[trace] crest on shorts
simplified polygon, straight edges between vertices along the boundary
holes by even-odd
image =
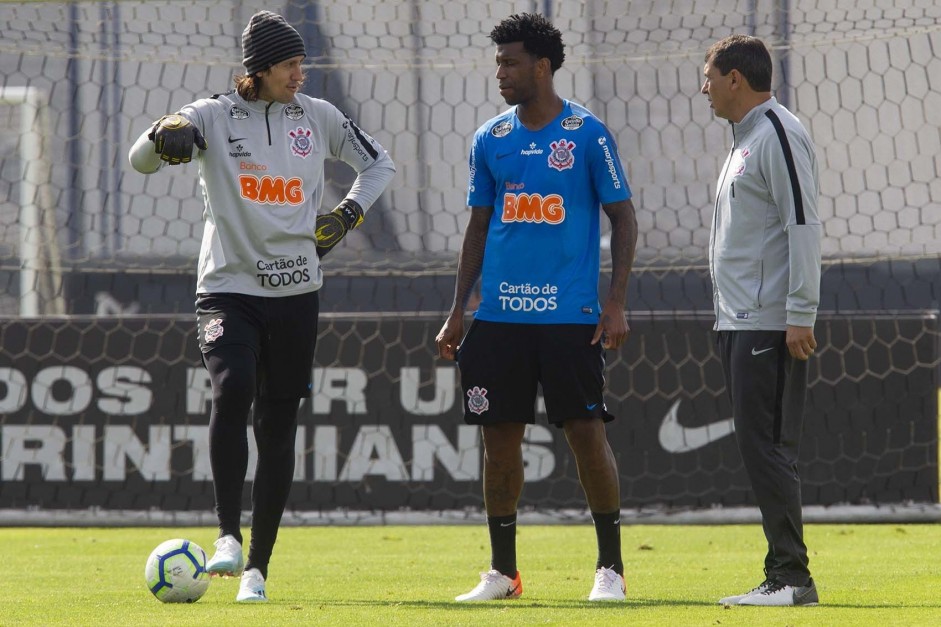
[[[304,109],[299,105],[293,103],[285,107],[284,112],[286,117],[291,120],[297,120],[304,116]]]
[[[548,165],[552,168],[561,171],[572,168],[574,164],[574,156],[572,152],[576,145],[574,142],[563,139],[550,144],[550,152],[548,160]]]
[[[479,415],[488,410],[489,408],[489,402],[486,397],[487,389],[475,386],[467,391],[468,401],[468,409],[475,414]]]
[[[236,105],[232,105],[234,106],[230,107],[229,114],[232,119],[241,120],[246,119],[250,116],[250,112]]]
[[[312,142],[310,138],[312,131],[307,128],[300,127],[288,133],[292,139],[291,148],[294,155],[305,158],[312,152]]]
[[[500,138],[505,136],[509,134],[512,130],[512,123],[505,121],[493,127],[490,132],[495,137]]]
[[[204,339],[207,344],[213,342],[223,335],[224,330],[223,327],[223,319],[220,318],[216,318],[209,321],[204,328]]]

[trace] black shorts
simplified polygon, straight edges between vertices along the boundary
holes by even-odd
[[[218,346],[235,344],[248,346],[254,352],[257,366],[257,395],[266,398],[302,398],[311,396],[314,353],[316,345],[319,310],[319,292],[314,291],[300,295],[281,297],[262,297],[231,293],[198,295],[196,300],[198,340],[201,352],[204,356]]]
[[[607,422],[614,419],[607,411],[603,398],[605,358],[601,343],[590,345],[596,326],[581,324],[525,324],[503,323],[474,320],[460,345],[457,358],[461,376],[465,423],[481,425],[500,423],[534,423],[537,391],[541,384],[549,422],[560,427],[566,420],[596,418]]]

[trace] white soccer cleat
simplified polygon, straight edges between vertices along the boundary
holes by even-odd
[[[244,602],[251,603],[268,601],[265,590],[265,580],[260,571],[255,567],[244,572],[241,578],[238,594],[236,598],[236,602]]]
[[[511,579],[495,569],[481,574],[481,581],[473,590],[458,596],[454,599],[459,602],[485,601],[511,599],[515,599],[521,596],[523,590],[519,571],[517,571],[515,579]]]
[[[589,601],[623,601],[626,597],[626,585],[623,576],[612,569],[601,567],[596,570],[594,584],[588,598]]]
[[[763,590],[747,596],[739,601],[737,605],[760,606],[816,606],[819,602],[817,591],[812,578],[806,586],[793,586],[776,582],[772,582]]]
[[[212,576],[237,576],[241,574],[244,568],[244,562],[241,544],[231,535],[225,535],[215,541],[214,544],[216,550],[212,558],[207,562],[206,569]]]
[[[738,605],[742,599],[743,599],[754,594],[761,593],[774,583],[770,580],[766,580],[760,584],[760,585],[745,593],[726,597],[719,600],[717,604],[724,605]]]

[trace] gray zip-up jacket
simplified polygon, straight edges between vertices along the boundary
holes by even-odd
[[[234,91],[185,105],[179,112],[202,132],[209,146],[205,152],[194,148],[205,205],[205,223],[198,266],[197,293],[227,292],[272,297],[295,295],[320,289],[323,279],[314,236],[316,215],[334,207],[321,208],[324,185],[324,162],[333,157],[350,165],[358,174],[346,197],[357,202],[366,211],[378,198],[395,174],[395,166],[383,147],[329,102],[298,93],[290,104],[260,101],[247,102]],[[144,131],[130,151],[129,158],[134,168],[143,173],[155,172],[164,165]]]
[[[798,119],[773,98],[752,109],[739,123],[732,123],[733,144],[719,178],[713,223],[710,236],[709,257],[717,330],[785,330],[787,326],[813,327],[819,303],[822,229],[817,208],[819,189],[818,166],[812,140]]]

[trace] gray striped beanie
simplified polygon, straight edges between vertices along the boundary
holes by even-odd
[[[260,11],[252,16],[242,35],[243,63],[249,76],[266,69],[285,60],[299,55],[306,56],[305,44],[300,34],[279,15],[268,11]]]

